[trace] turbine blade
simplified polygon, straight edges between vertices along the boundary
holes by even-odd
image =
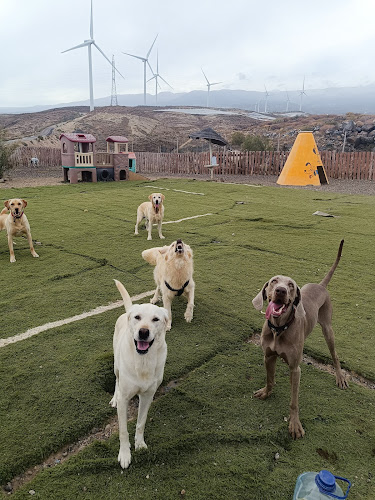
[[[92,0],[91,1],[91,7],[90,24],[90,38],[93,39],[93,7]]]
[[[135,55],[128,53],[122,52],[123,54],[139,59],[143,61],[146,61],[146,59],[140,56]]]
[[[223,83],[224,82],[215,82],[213,83],[209,84],[211,85],[215,85]]]
[[[152,76],[149,80],[148,78],[147,83],[152,80],[156,78],[157,78],[155,74],[154,76]]]
[[[156,75],[153,70],[148,60],[147,59],[147,63],[151,71],[154,76]]]
[[[159,75],[159,78],[165,83],[172,89],[174,88],[163,78],[163,77]]]
[[[63,53],[79,48],[87,46],[91,44],[92,43],[91,39],[90,41],[88,41],[73,47],[62,52]]]
[[[158,34],[157,34],[148,52],[146,56],[146,58],[147,60],[149,56],[153,47],[158,36]]]
[[[113,68],[113,65],[111,61],[110,60],[100,48],[94,41],[93,44],[97,49],[109,63]],[[122,78],[125,79],[123,75],[119,72],[117,68],[114,66],[116,71],[117,71]]]
[[[201,68],[203,74],[206,80],[208,85],[210,84],[208,79],[206,75],[203,70],[203,68]]]

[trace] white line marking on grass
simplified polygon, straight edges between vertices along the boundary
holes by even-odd
[[[202,217],[214,215],[215,214],[210,213],[206,213],[206,214],[197,215],[180,219],[179,220],[171,221],[162,222],[162,224],[166,224],[177,223],[187,220],[189,220]],[[153,224],[156,225],[158,224]]]
[[[29,338],[42,332],[87,318],[93,316],[101,314],[110,310],[124,306],[123,300],[120,300],[104,306],[99,306],[93,310],[76,315],[69,318],[47,323],[37,327],[32,328],[23,333],[4,339],[0,339],[0,348],[10,344],[18,342]],[[134,302],[154,294],[155,290],[151,290],[131,297],[131,300]]]
[[[163,187],[153,186],[143,186],[141,187],[154,188],[162,190],[171,190],[176,192],[180,192],[188,194],[199,195],[206,195],[203,193],[195,192],[191,192],[183,190],[167,188]]]

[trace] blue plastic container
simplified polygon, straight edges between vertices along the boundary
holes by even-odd
[[[351,482],[348,479],[333,475],[332,473],[326,470],[321,470],[319,473],[315,472],[306,472],[300,475],[297,479],[294,493],[293,500],[325,500],[334,498],[335,499],[343,500],[347,498],[351,486]],[[340,486],[336,483],[336,479],[347,483],[346,493],[344,494]]]

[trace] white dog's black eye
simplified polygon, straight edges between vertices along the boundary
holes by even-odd
[[[140,320],[141,319],[140,315],[136,315],[134,318],[137,320]]]
[[[158,322],[160,319],[157,317],[155,317],[151,320],[154,322]]]

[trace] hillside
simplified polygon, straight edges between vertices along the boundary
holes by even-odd
[[[346,134],[346,151],[361,150],[373,150],[375,146],[375,115],[348,114],[344,116],[334,115],[312,115],[300,114],[287,116],[282,114],[264,115],[236,110],[215,111],[210,109],[210,114],[191,114],[205,112],[201,109],[187,109],[183,113],[181,108],[163,108],[168,111],[153,107],[125,107],[120,106],[98,108],[90,114],[87,107],[58,108],[35,113],[19,114],[0,114],[0,127],[6,130],[8,140],[16,141],[23,145],[60,148],[59,137],[61,133],[80,131],[93,134],[97,139],[97,149],[105,149],[105,139],[110,135],[123,135],[128,137],[131,149],[135,151],[155,151],[168,152],[175,151],[178,142],[180,151],[201,150],[208,145],[200,141],[189,141],[189,134],[207,127],[213,128],[230,143],[233,132],[238,131],[248,134],[261,135],[271,139],[275,149],[289,150],[292,146],[296,136],[300,130],[313,130],[319,149],[342,150],[344,138]]]

